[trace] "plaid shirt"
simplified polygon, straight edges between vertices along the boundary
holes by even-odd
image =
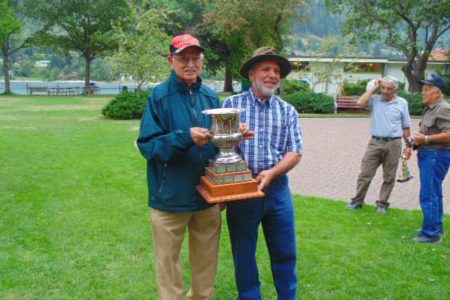
[[[250,88],[248,92],[232,96],[226,99],[221,106],[226,107],[231,107],[244,108],[246,111],[240,114],[240,122],[248,124],[250,130],[255,131],[255,138],[248,140],[243,140],[237,150],[248,164],[254,175],[271,168],[275,165],[289,152],[302,152],[302,135],[298,120],[298,114],[293,106],[280,98],[274,95],[264,101],[255,96]]]

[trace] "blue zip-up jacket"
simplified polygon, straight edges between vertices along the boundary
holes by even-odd
[[[220,107],[218,97],[213,90],[202,84],[200,77],[191,87],[179,80],[173,71],[169,79],[155,87],[148,100],[146,108],[141,121],[140,133],[137,142],[140,152],[147,160],[147,175],[149,194],[149,206],[160,210],[178,212],[198,211],[212,206],[204,200],[196,190],[196,186],[200,184],[200,178],[204,173],[204,168],[208,165],[208,160],[214,157],[218,149],[211,143],[204,146],[196,146],[190,134],[190,127],[196,127],[211,128],[211,117],[202,113],[203,110]]]

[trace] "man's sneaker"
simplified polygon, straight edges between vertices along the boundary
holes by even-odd
[[[360,209],[364,206],[363,205],[362,203],[351,203],[347,205],[347,209],[355,210],[356,209]]]
[[[427,243],[440,244],[442,241],[441,237],[439,235],[436,237],[430,237],[422,236],[418,236],[412,240],[418,243]]]
[[[377,208],[377,212],[380,213],[386,213],[387,211],[387,207],[383,205],[378,205]]]

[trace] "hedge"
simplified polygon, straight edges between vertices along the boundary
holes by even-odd
[[[129,120],[130,119],[140,119],[145,109],[148,97],[152,90],[150,89],[140,91],[141,92],[139,97],[135,91],[128,91],[126,90],[119,94],[102,109],[102,114],[106,117],[113,119]]]
[[[324,113],[322,114],[330,113],[334,113],[335,105],[333,97],[320,93],[316,93],[309,91],[300,91],[295,93],[284,95],[282,98],[294,106],[296,110],[300,113]]]
[[[398,96],[403,98],[407,100],[409,108],[409,113],[412,115],[421,115],[424,113],[425,107],[422,100],[423,98],[421,94],[419,93],[414,93],[400,92],[399,91]]]

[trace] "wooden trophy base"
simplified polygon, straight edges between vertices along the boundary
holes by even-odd
[[[258,186],[257,182],[253,178],[249,181],[223,184],[213,184],[206,176],[202,176],[200,185],[196,187],[197,190],[208,203],[214,203],[247,199],[252,198],[257,198],[262,197],[266,194],[258,190]]]

